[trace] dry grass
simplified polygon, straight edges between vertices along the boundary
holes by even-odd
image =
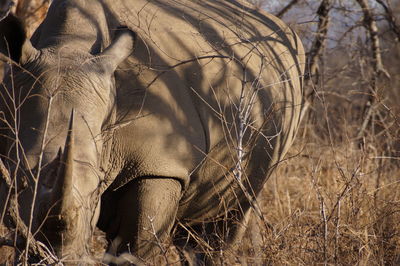
[[[334,147],[320,143],[310,143],[300,145],[301,139],[296,146],[303,149],[302,156],[298,156],[288,161],[286,166],[279,169],[269,181],[263,195],[262,202],[266,216],[274,228],[274,233],[266,234],[265,261],[272,264],[307,264],[380,265],[395,265],[400,263],[400,184],[398,167],[392,165],[385,159],[376,159],[374,155],[355,148],[353,143],[345,143]]]
[[[235,253],[234,259],[242,264],[283,265],[400,265],[400,184],[399,129],[398,94],[393,92],[400,82],[395,65],[391,65],[392,81],[380,84],[380,94],[373,123],[369,124],[363,138],[356,139],[363,117],[363,109],[368,86],[368,77],[349,72],[343,75],[332,74],[332,78],[321,87],[316,88],[317,96],[310,114],[305,121],[287,158],[269,179],[259,200],[265,217],[273,228],[272,232],[263,226],[258,225],[263,240],[262,249],[255,253],[252,246],[252,235],[257,228],[250,229],[246,237],[246,248],[244,252]],[[336,64],[332,68],[332,73],[339,72]],[[353,72],[358,70],[354,67],[348,66]]]
[[[222,253],[218,264],[233,265],[316,265],[320,264],[351,265],[400,265],[400,174],[398,162],[393,158],[380,158],[376,148],[382,144],[368,143],[369,149],[360,149],[357,143],[347,140],[334,144],[321,138],[317,139],[308,136],[299,136],[288,157],[293,156],[281,165],[270,178],[260,198],[260,203],[265,216],[273,230],[269,230],[254,218],[240,249],[235,251],[227,250]],[[257,250],[255,238],[257,234],[262,241],[261,247]]]

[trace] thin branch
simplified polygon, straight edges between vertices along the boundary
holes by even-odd
[[[395,39],[396,42],[400,42],[400,25],[397,23],[396,18],[393,13],[393,11],[390,5],[385,3],[383,0],[376,0],[376,2],[380,5],[381,5],[385,12],[385,16],[390,28],[396,36]]]
[[[288,4],[275,15],[280,18],[291,9],[294,5],[298,3],[298,0],[293,0]]]
[[[0,160],[0,178],[5,181],[5,182],[8,187],[11,187],[12,186],[12,182],[11,177],[7,169],[1,159]]]
[[[46,121],[41,146],[41,151],[39,157],[38,168],[36,178],[34,178],[34,186],[32,203],[30,207],[31,207],[28,225],[28,232],[32,232],[32,227],[34,212],[36,199],[38,190],[39,178],[39,177],[41,173],[43,156],[45,144],[46,136],[47,136],[48,126],[50,122],[50,114],[52,101],[52,97],[50,97],[47,112]],[[27,262],[28,260],[28,253],[30,241],[30,238],[27,238],[25,252],[25,258]]]
[[[45,250],[40,242],[36,241],[21,218],[17,210],[17,200],[13,194],[10,198],[10,205],[8,208],[8,212],[13,224],[15,225],[18,231],[25,240],[29,240],[30,244],[29,245],[29,253],[33,254],[42,258],[44,258],[44,262],[51,263],[55,263],[58,261],[54,257]],[[8,190],[13,186],[10,176],[9,172],[4,165],[0,158],[0,182],[2,179],[5,183]],[[3,241],[2,245],[8,245],[11,243],[8,241]],[[13,245],[11,246],[15,247],[13,240]]]
[[[317,84],[319,79],[319,67],[320,59],[322,55],[325,48],[325,43],[327,36],[330,20],[329,12],[332,8],[333,2],[332,0],[323,0],[318,8],[317,13],[319,17],[318,26],[315,39],[314,38],[313,44],[307,56],[307,72],[305,76],[305,86],[304,92],[305,102],[302,108],[301,113],[301,120],[305,115],[305,114],[312,103],[315,95],[315,91],[312,84]]]
[[[308,62],[309,72],[307,76],[307,83],[314,77],[318,80],[318,71],[320,58],[323,52],[325,47],[325,43],[328,31],[330,20],[329,12],[332,6],[332,0],[323,0],[317,11],[319,17],[317,33],[312,46],[308,55]]]

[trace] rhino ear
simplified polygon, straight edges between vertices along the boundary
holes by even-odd
[[[27,61],[31,57],[35,55],[38,51],[33,47],[31,43],[27,37],[23,26],[20,20],[11,14],[10,13],[7,17],[0,21],[0,53],[1,53],[7,56],[17,63],[23,63]]]
[[[136,34],[132,31],[125,27],[121,27],[117,29],[115,37],[113,41],[103,52],[99,54],[100,61],[104,68],[107,73],[113,73],[121,62],[122,62],[133,52],[136,39]]]

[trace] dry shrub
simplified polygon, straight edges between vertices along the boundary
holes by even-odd
[[[221,264],[230,265],[234,264],[263,265],[303,265],[326,264],[357,265],[400,265],[400,190],[399,167],[388,158],[381,158],[374,148],[374,143],[367,143],[371,149],[365,150],[359,148],[358,144],[349,140],[331,143],[323,139],[316,139],[309,136],[300,136],[291,152],[292,158],[283,163],[274,173],[268,181],[259,201],[265,216],[273,230],[267,228],[254,217],[252,221],[253,227],[249,227],[242,246],[238,251],[226,250],[221,257]],[[257,240],[253,237],[258,234],[262,244],[257,249]]]
[[[265,215],[274,226],[274,232],[268,235],[264,255],[270,263],[295,264],[336,263],[347,265],[360,264],[364,265],[383,264],[395,264],[400,262],[400,224],[395,221],[400,221],[400,183],[398,179],[398,168],[390,165],[387,160],[374,158],[373,154],[364,152],[350,143],[346,142],[339,146],[320,145],[324,143],[308,143],[302,147],[304,156],[298,156],[287,162],[287,166],[280,167],[270,180],[264,192],[262,202]]]

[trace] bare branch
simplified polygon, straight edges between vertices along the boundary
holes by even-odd
[[[52,256],[49,252],[45,250],[40,242],[36,241],[20,216],[17,210],[17,201],[13,194],[10,199],[10,205],[8,208],[8,212],[13,223],[17,230],[25,240],[29,240],[30,243],[28,252],[44,259],[43,261],[49,263],[54,263],[58,261]],[[0,158],[0,181],[4,179],[7,189],[10,189],[12,186],[12,181],[9,172],[4,165]],[[3,239],[2,242],[3,245],[10,245],[11,242]],[[12,246],[15,246],[14,242]]]
[[[311,85],[313,83],[318,83],[319,70],[319,66],[320,58],[323,53],[325,46],[325,41],[327,36],[330,20],[329,11],[331,10],[333,2],[332,0],[323,0],[320,5],[317,11],[319,18],[318,26],[315,39],[307,57],[308,66],[308,70],[305,76],[305,88],[304,92],[305,96],[305,103],[303,106],[301,113],[302,120],[304,116],[312,102],[315,92]]]
[[[391,7],[382,0],[376,0],[377,3],[380,4],[385,11],[385,15],[386,19],[388,22],[389,26],[393,32],[396,36],[395,38],[396,42],[400,42],[400,25],[397,23],[396,18],[393,13],[393,11]]]
[[[317,13],[319,17],[318,27],[315,39],[308,55],[308,60],[309,72],[307,76],[309,81],[313,77],[318,78],[318,69],[320,58],[322,54],[325,47],[325,42],[328,30],[330,19],[329,12],[332,6],[332,0],[323,0],[320,5],[318,9]]]
[[[298,0],[293,0],[288,4],[275,15],[280,18],[291,9],[294,5],[298,3]]]
[[[372,119],[374,115],[374,108],[377,101],[377,82],[381,73],[388,78],[390,78],[389,74],[384,67],[382,62],[380,41],[378,34],[378,28],[372,11],[367,0],[356,0],[361,8],[364,15],[363,22],[364,20],[364,26],[367,30],[369,34],[371,41],[372,59],[373,71],[373,75],[371,79],[371,93],[367,102],[366,107],[365,113],[364,120],[360,129],[357,135],[357,138],[362,138],[363,134],[369,123]]]

